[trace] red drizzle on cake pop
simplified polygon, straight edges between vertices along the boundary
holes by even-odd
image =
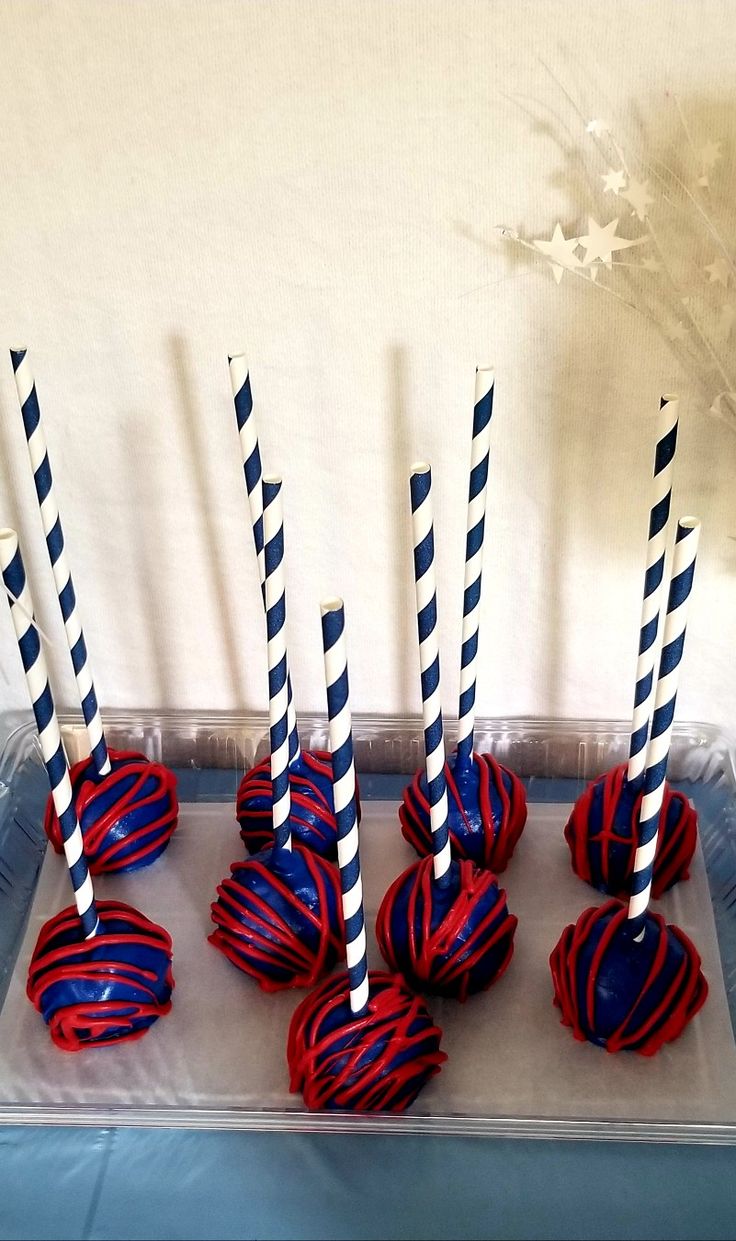
[[[175,775],[166,767],[137,752],[109,749],[112,771],[100,777],[90,757],[74,764],[70,771],[75,810],[81,827],[89,870],[94,874],[119,872],[139,869],[156,860],[165,849],[176,827],[178,815]],[[59,822],[51,799],[48,800],[43,828],[57,853],[63,853],[63,844]]]
[[[433,879],[433,857],[420,860],[397,877],[383,898],[376,923],[376,936],[381,952],[389,967],[399,973],[416,989],[463,1000],[469,995],[486,989],[504,973],[512,957],[517,918],[508,911],[506,894],[490,871],[478,867],[466,859],[451,861],[448,886],[440,887]]]
[[[296,841],[315,852],[333,861],[337,858],[337,835],[332,788],[332,766],[330,753],[322,750],[301,751],[289,767],[289,780],[291,795],[291,827]],[[236,815],[241,828],[241,837],[250,853],[256,853],[273,844],[271,771],[269,756],[248,770],[243,777],[238,790]]]
[[[630,889],[638,838],[638,827],[643,791],[643,781],[635,789],[626,780],[626,763],[610,770],[590,783],[575,804],[565,828],[565,838],[570,849],[573,871],[592,886],[610,895],[625,898]],[[652,895],[657,898],[679,881],[687,879],[697,840],[697,815],[685,795],[666,784],[653,872]]]
[[[453,856],[471,861],[496,873],[503,871],[511,858],[525,825],[527,814],[525,789],[520,779],[491,755],[474,753],[472,763],[459,774],[456,770],[456,754],[452,755],[445,765],[448,798],[450,842]],[[404,791],[399,813],[402,834],[422,857],[433,852],[425,771],[421,769]]]
[[[667,925],[661,915],[647,911],[642,940],[635,941],[636,929],[628,919],[626,906],[613,899],[603,905],[585,910],[574,925],[566,927],[549,959],[554,985],[554,1003],[562,1012],[562,1023],[570,1027],[576,1039],[590,1041],[610,1051],[633,1050],[650,1057],[665,1044],[677,1038],[702,1006],[708,995],[708,984],[701,971],[701,959],[691,940],[677,926]]]
[[[43,926],[32,956],[27,986],[28,997],[47,1022],[53,1042],[64,1051],[77,1051],[87,1046],[102,1046],[141,1038],[155,1021],[169,1012],[174,984],[171,966],[173,941],[166,931],[132,907],[119,901],[98,901],[99,930],[91,939],[81,939],[80,921],[75,907],[65,908]]]
[[[271,992],[288,987],[311,987],[345,955],[338,872],[331,864],[300,846],[295,846],[290,850],[273,848],[245,861],[231,864],[231,874],[217,887],[217,898],[211,905],[211,916],[217,927],[207,938],[234,965],[256,980],[263,990]]]
[[[447,1056],[440,1050],[441,1030],[434,1025],[422,999],[409,991],[400,978],[381,972],[369,972],[369,999],[365,1013],[357,1016],[350,1011],[348,975],[344,974],[328,979],[297,1006],[290,1025],[287,1050],[291,1092],[301,1091],[308,1109],[402,1112],[411,1104],[427,1081],[439,1071]]]

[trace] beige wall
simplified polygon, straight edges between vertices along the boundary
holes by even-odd
[[[736,434],[706,417],[697,392],[656,333],[614,300],[568,277],[557,287],[541,263],[514,263],[493,228],[501,222],[547,236],[559,217],[573,230],[588,211],[565,164],[566,86],[585,113],[625,127],[637,108],[648,135],[667,130],[675,90],[701,136],[736,145],[732,84],[736,52],[735,6],[709,2],[367,2],[3,1],[0,14],[0,343],[31,348],[76,582],[102,703],[115,706],[266,707],[263,626],[229,393],[226,352],[248,351],[267,467],[285,474],[291,657],[299,707],[323,708],[318,600],[328,592],[347,598],[354,710],[418,710],[406,467],[420,455],[434,465],[445,700],[453,712],[457,689],[466,477],[474,364],[488,358],[498,365],[478,707],[482,712],[625,716],[630,712],[641,583],[653,412],[660,392],[679,386],[685,399],[675,509],[701,513],[704,532],[679,716],[731,724],[736,696]],[[0,356],[0,521],[20,526],[42,619],[58,645],[53,656],[60,699],[73,699],[7,357]],[[27,701],[8,619],[0,614],[0,653],[11,706]]]

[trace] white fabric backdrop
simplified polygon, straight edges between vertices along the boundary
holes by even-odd
[[[4,2],[0,9],[0,344],[30,347],[99,696],[104,706],[266,707],[263,623],[227,376],[227,351],[248,351],[266,466],[285,475],[289,631],[294,685],[300,709],[324,709],[318,600],[342,592],[347,605],[354,710],[395,712],[419,709],[406,474],[417,456],[434,463],[445,708],[454,713],[457,689],[465,497],[474,364],[488,358],[497,368],[479,690],[481,712],[625,717],[630,713],[642,575],[653,411],[661,391],[692,388],[657,335],[618,303],[568,276],[558,288],[542,263],[514,264],[493,228],[501,222],[547,237],[555,222],[582,216],[572,186],[560,177],[562,139],[553,116],[565,102],[543,59],[589,115],[618,121],[635,105],[655,132],[667,89],[678,92],[701,137],[736,142],[736,123],[725,133],[736,45],[732,4],[697,2],[426,2],[106,0]],[[706,416],[695,396],[684,402],[675,510],[700,513],[705,525],[678,716],[731,724],[736,680],[733,652],[736,605],[736,434]],[[29,473],[9,358],[0,354],[0,522],[19,525],[42,621],[59,645],[52,658],[58,698],[72,704],[74,693]],[[27,704],[9,619],[0,613],[1,692],[10,706]],[[534,124],[524,100],[551,107],[549,127]]]

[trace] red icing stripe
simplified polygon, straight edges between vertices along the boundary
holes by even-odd
[[[324,790],[324,785],[331,788],[332,773],[331,756],[326,750],[301,751],[301,763],[314,775],[320,777],[324,783],[322,787],[300,771],[290,770],[290,787],[292,802],[291,817],[297,839],[308,847],[314,848],[325,856],[336,857],[336,823],[331,803]],[[248,770],[241,780],[237,796],[236,817],[241,827],[241,836],[251,853],[259,852],[273,843],[270,809],[272,793],[269,756]],[[253,805],[255,801],[263,801],[262,806]]]

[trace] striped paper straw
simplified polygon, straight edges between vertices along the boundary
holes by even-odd
[[[262,465],[249,374],[244,354],[228,356],[231,383],[240,443],[243,468],[260,583],[265,608],[265,575],[262,476]],[[290,677],[287,677],[290,753],[290,763],[294,762],[300,756],[300,745]]]
[[[65,548],[64,537],[53,482],[36,389],[26,349],[10,351],[39,507],[56,589],[70,651],[93,762],[100,777],[109,774],[111,767],[72,579]]]
[[[290,812],[288,703],[287,686],[288,672],[286,642],[286,603],[283,559],[284,555],[283,517],[281,493],[282,480],[274,475],[263,478],[265,592],[268,651],[269,707],[273,825],[276,847],[291,849]]]
[[[35,624],[33,606],[16,532],[11,529],[1,529],[0,534],[0,567],[6,590],[11,597],[10,609],[39,735],[43,759],[49,778],[53,802],[61,827],[65,854],[84,937],[89,940],[97,933],[98,925],[93,889],[84,853],[83,840],[74,805],[67,761],[61,737],[48,678],[46,662]]]
[[[660,404],[652,487],[652,505],[650,515],[645,578],[636,673],[635,697],[627,774],[628,782],[641,782],[644,776],[649,728],[655,689],[655,668],[659,619],[664,590],[664,571],[670,511],[672,481],[677,440],[679,400],[676,396],[662,396]]]
[[[475,392],[466,535],[464,591],[456,769],[469,766],[473,754],[479,620],[490,437],[490,424],[493,410],[494,372],[491,367],[476,368]]]
[[[688,517],[678,520],[669,593],[646,765],[644,789],[640,813],[638,846],[635,856],[628,916],[636,931],[635,939],[643,934],[646,911],[649,903],[661,808],[663,803],[666,771],[672,732],[680,669],[684,646],[688,607],[692,588],[701,523],[695,518]]]
[[[321,614],[331,753],[332,757],[334,802],[337,831],[338,864],[340,874],[351,1012],[358,1016],[366,1012],[369,994],[366,935],[365,930],[355,791],[356,786],[352,734],[343,600],[336,598],[321,602]]]
[[[424,462],[412,466],[410,476],[417,620],[418,629],[426,770],[434,860],[433,871],[435,881],[442,887],[449,883],[451,858],[448,819],[448,803],[445,772],[445,752],[440,691],[440,665],[438,644],[433,522],[431,488],[431,467]]]

